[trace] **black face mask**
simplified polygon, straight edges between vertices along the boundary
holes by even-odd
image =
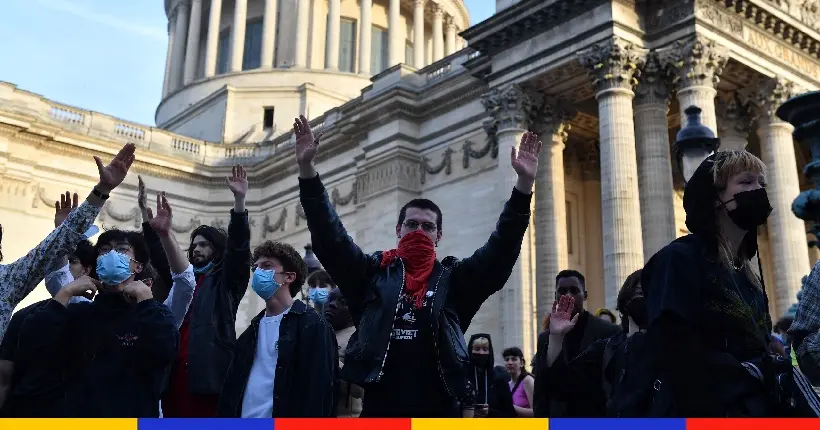
[[[640,327],[644,328],[648,323],[648,311],[646,306],[646,302],[644,297],[635,297],[628,303],[626,307],[626,311],[629,317]]]
[[[478,367],[483,367],[487,364],[489,359],[489,355],[487,354],[481,354],[471,353],[470,358],[471,364]]]
[[[735,194],[732,200],[736,201],[736,208],[727,212],[731,220],[739,227],[744,230],[749,231],[755,230],[759,226],[765,224],[773,209],[770,204],[765,187],[760,189],[742,192]]]

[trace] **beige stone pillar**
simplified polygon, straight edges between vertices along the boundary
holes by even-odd
[[[172,61],[173,55],[175,31],[175,23],[176,15],[172,14],[169,19],[168,28],[168,40],[164,78],[162,96],[165,97],[169,92],[169,87],[171,80]]]
[[[195,79],[196,75],[196,69],[199,62],[199,52],[202,12],[202,0],[191,0],[191,8],[185,60],[183,84],[186,85]]]
[[[690,106],[696,106],[702,109],[701,118],[703,124],[718,133],[715,108],[716,86],[719,81],[719,76],[728,59],[729,49],[699,35],[688,40],[679,42],[669,52],[673,60],[670,64],[677,70],[677,96],[681,113]]]
[[[230,71],[235,72],[242,71],[245,37],[247,6],[247,0],[235,0],[235,5],[232,29],[231,44],[231,54]]]
[[[602,218],[604,237],[604,279],[607,307],[614,308],[618,291],[626,277],[644,265],[638,179],[634,116],[632,102],[634,95],[632,91],[636,66],[641,64],[641,55],[633,45],[615,36],[610,40],[594,45],[586,51],[579,53],[579,59],[590,71],[594,79],[599,116],[602,199]]]
[[[185,52],[186,47],[189,19],[188,6],[187,2],[179,2],[175,12],[176,17],[175,24],[176,29],[174,35],[174,45],[172,53],[172,61],[168,88],[168,92],[172,92],[177,90],[181,86],[184,72]]]
[[[491,116],[491,120],[484,124],[489,136],[496,139],[498,146],[498,177],[496,205],[499,211],[508,199],[517,180],[517,175],[510,165],[508,159],[511,147],[518,147],[521,137],[529,127],[529,117],[534,105],[531,95],[518,85],[513,84],[500,89],[493,89],[482,98],[482,104]],[[502,344],[520,346],[525,357],[532,357],[535,351],[535,342],[538,332],[534,314],[535,306],[533,298],[535,285],[531,257],[532,241],[532,232],[528,229],[523,241],[520,255],[504,288],[497,294],[501,320]]]
[[[585,141],[580,150],[579,159],[582,170],[583,188],[583,205],[581,209],[583,218],[581,221],[584,229],[583,239],[585,243],[584,254],[584,267],[583,274],[585,275],[588,298],[585,309],[592,310],[606,306],[606,292],[604,286],[603,234],[602,227],[601,198],[602,187],[600,173],[600,146],[597,140]]]
[[[667,118],[669,95],[665,72],[655,52],[650,52],[637,87],[634,103],[635,132],[637,147],[637,163],[644,258],[647,262],[655,253],[675,239],[675,222],[673,188],[669,136]]]
[[[388,67],[391,67],[402,62],[404,50],[404,39],[402,36],[400,24],[400,0],[389,0],[388,11]]]
[[[554,300],[555,278],[560,271],[568,268],[567,225],[566,198],[564,180],[564,151],[570,127],[569,121],[577,113],[569,102],[550,96],[544,96],[540,109],[535,113],[534,128],[543,144],[539,159],[539,168],[535,183],[535,210],[534,214],[535,234],[535,273],[537,321],[541,322],[550,312]]]
[[[426,66],[425,55],[425,40],[424,17],[424,10],[425,0],[414,0],[414,27],[413,40],[414,67],[420,69]]]
[[[732,92],[725,97],[718,97],[716,103],[716,109],[718,120],[718,129],[721,143],[718,150],[727,150],[732,149],[741,150],[745,149],[748,143],[748,136],[752,121],[747,105],[743,103],[737,93]]]
[[[271,68],[275,67],[274,58],[276,43],[277,13],[278,0],[265,0],[261,52],[260,58],[261,68]]]
[[[307,56],[309,33],[310,0],[297,0],[297,7],[296,35],[295,46],[295,57],[294,66],[298,68],[307,68]]]
[[[443,23],[443,9],[438,4],[434,3],[433,8],[432,34],[433,46],[433,62],[438,61],[444,57]]]
[[[360,13],[360,25],[359,48],[359,62],[358,73],[365,75],[371,75],[371,61],[372,39],[372,0],[361,0]]]
[[[792,203],[800,191],[796,160],[792,135],[793,126],[780,120],[775,114],[776,109],[789,98],[800,93],[791,82],[778,78],[767,81],[761,88],[758,95],[758,114],[757,118],[762,158],[767,167],[767,191],[773,211],[767,222],[773,263],[775,269],[774,274],[778,316],[785,312],[801,286],[801,278],[810,271],[804,221],[796,217],[791,210]]]
[[[448,16],[445,22],[445,38],[446,42],[445,49],[445,55],[449,56],[457,51],[456,44],[456,35],[457,29],[455,24],[454,17]]]
[[[325,51],[325,69],[333,71],[338,70],[339,51],[341,18],[340,11],[340,0],[329,0],[328,13],[327,35],[326,36],[327,43]],[[361,30],[365,30],[363,26]]]
[[[221,10],[222,0],[211,0],[210,6],[209,19],[207,34],[204,76],[207,78],[215,75],[216,71],[216,64],[218,52],[218,43],[220,31],[221,19]]]

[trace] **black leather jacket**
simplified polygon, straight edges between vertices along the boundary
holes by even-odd
[[[304,210],[314,251],[345,297],[357,328],[348,343],[341,378],[359,385],[376,382],[381,379],[398,302],[404,279],[404,264],[398,257],[389,267],[380,268],[381,251],[367,256],[351,239],[335,211],[326,191],[318,176],[311,179],[299,179],[301,204]],[[436,263],[429,281],[431,290],[436,289],[431,327],[438,357],[439,374],[446,389],[453,398],[461,400],[468,394],[468,384],[465,374],[468,355],[463,334],[484,301],[503,287],[510,275],[520,252],[523,237],[529,223],[529,211],[532,195],[513,190],[511,198],[506,204],[494,231],[485,245],[463,260],[447,257]]]

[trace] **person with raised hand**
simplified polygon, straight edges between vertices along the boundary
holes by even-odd
[[[99,180],[85,200],[77,209],[70,212],[66,219],[39,244],[24,256],[9,264],[0,266],[0,340],[4,335],[14,309],[44,278],[49,260],[69,255],[79,242],[84,239],[83,234],[91,227],[104,203],[114,189],[122,183],[135,158],[135,144],[129,143],[124,145],[108,165],[104,165],[99,157],[94,156],[99,176]],[[2,226],[0,226],[0,242],[2,242]],[[0,261],[2,261],[2,253],[0,249]]]
[[[141,176],[138,176],[138,193],[137,204],[141,214],[142,222],[142,233],[149,251],[151,264],[156,270],[158,277],[151,286],[155,299],[164,301],[168,297],[173,281],[167,255],[164,250],[160,237],[150,224],[153,215],[148,204],[148,193],[146,185]]]
[[[321,134],[314,135],[307,119],[302,116],[294,121],[296,163],[299,169],[300,199],[306,218],[314,251],[345,297],[357,328],[348,343],[342,378],[365,389],[362,417],[463,417],[462,409],[471,406],[469,399],[472,390],[466,377],[467,349],[463,334],[482,304],[505,285],[517,260],[525,232],[529,224],[532,189],[542,144],[534,133],[524,133],[518,149],[511,148],[510,164],[517,174],[517,182],[488,241],[469,257],[460,260],[453,257],[438,259],[435,248],[442,238],[442,212],[436,204],[426,198],[409,201],[399,212],[395,226],[398,248],[367,255],[355,244],[345,229],[315,169],[314,160],[320,145]]]

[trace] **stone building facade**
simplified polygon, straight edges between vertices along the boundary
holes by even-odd
[[[505,346],[519,346],[531,357],[543,318],[553,301],[555,273],[564,268],[576,268],[587,275],[588,308],[611,307],[623,280],[670,240],[686,233],[681,205],[682,181],[669,153],[680,124],[680,112],[691,104],[702,108],[704,122],[716,130],[724,148],[745,148],[760,156],[768,167],[768,191],[775,212],[760,233],[761,261],[773,316],[787,310],[818,251],[808,249],[804,224],[790,212],[792,199],[808,184],[799,173],[810,157],[807,149],[792,142],[791,126],[776,119],[773,111],[788,97],[820,86],[820,39],[815,2],[751,0],[497,0],[497,14],[472,28],[454,12],[464,5],[458,0],[416,2],[370,0],[373,26],[387,10],[389,40],[402,40],[414,17],[430,18],[433,56],[420,69],[406,64],[406,57],[388,48],[388,68],[371,77],[365,67],[348,74],[333,69],[335,55],[283,35],[285,9],[296,4],[294,34],[304,35],[307,21],[309,40],[326,40],[315,24],[335,21],[359,1],[258,1],[279,6],[278,30],[264,29],[266,53],[259,69],[242,71],[231,56],[231,72],[215,73],[211,30],[178,24],[198,14],[201,25],[216,1],[167,2],[172,31],[165,94],[157,112],[158,127],[150,127],[57,103],[9,84],[0,84],[0,220],[5,228],[3,248],[8,259],[21,255],[51,230],[52,204],[62,190],[86,192],[96,181],[92,155],[112,155],[123,142],[137,142],[139,156],[132,173],[106,206],[100,219],[102,226],[140,227],[136,200],[136,174],[142,175],[152,192],[165,190],[175,209],[174,230],[182,244],[201,222],[225,226],[232,200],[224,180],[234,162],[249,166],[251,189],[248,196],[253,246],[267,239],[284,240],[300,248],[310,240],[299,202],[290,122],[295,114],[311,114],[313,127],[325,133],[317,167],[350,234],[365,251],[393,248],[397,210],[410,199],[421,196],[437,202],[445,213],[440,255],[467,256],[487,240],[516,179],[506,156],[527,128],[540,133],[545,143],[533,206],[534,217],[509,284],[484,305],[469,330],[489,332]],[[438,12],[449,10],[468,46],[437,58],[453,35],[439,28]],[[250,114],[276,104],[275,131],[246,133]],[[243,302],[236,322],[241,330],[262,306],[251,292]],[[245,0],[222,1],[221,28],[243,22],[227,11],[242,10]],[[204,54],[178,54],[178,34],[194,34]],[[270,27],[269,15],[248,0],[246,16],[257,10]],[[298,10],[302,4],[314,5],[306,20]],[[389,22],[398,23],[403,30],[391,33]],[[287,90],[276,89],[283,80],[291,83]],[[40,290],[26,302],[45,297]],[[323,99],[329,91],[342,96]],[[367,21],[361,8],[357,20]]]

